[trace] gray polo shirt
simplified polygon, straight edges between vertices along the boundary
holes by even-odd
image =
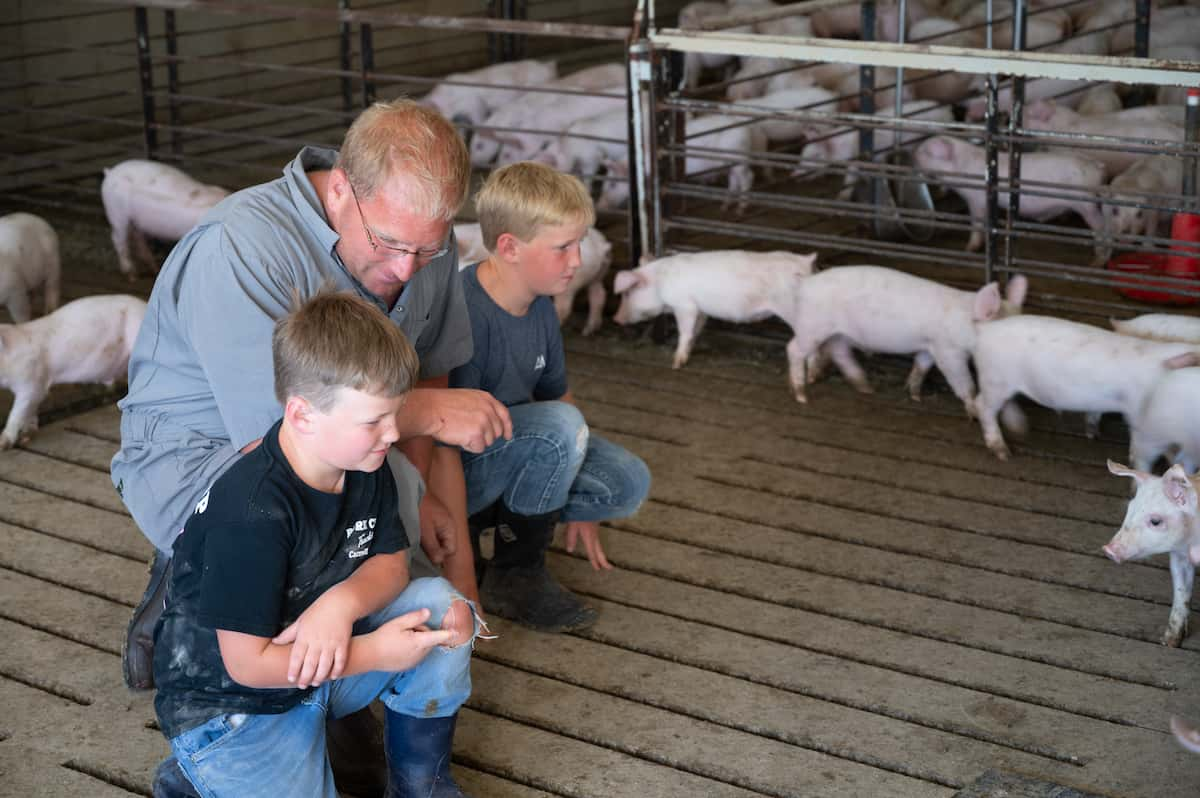
[[[175,523],[156,516],[186,518],[183,496],[199,495],[206,487],[209,474],[195,473],[184,452],[176,464],[179,490],[163,497],[165,474],[133,476],[131,472],[152,469],[151,457],[142,451],[150,440],[191,451],[231,444],[234,450],[262,436],[283,413],[274,395],[271,339],[274,322],[292,307],[294,291],[302,300],[325,286],[353,291],[379,306],[408,336],[420,358],[422,379],[442,375],[471,358],[471,329],[458,273],[456,247],[422,268],[405,287],[391,310],[351,275],[334,248],[340,237],[329,225],[320,200],[305,172],[332,168],[337,151],[307,146],[286,166],[280,179],[236,192],[217,205],[175,246],[158,276],[129,364],[129,395],[118,404],[123,413],[122,448],[113,462],[113,478],[142,529],[151,538],[166,533],[145,524]],[[169,512],[151,511],[149,504],[180,504]]]

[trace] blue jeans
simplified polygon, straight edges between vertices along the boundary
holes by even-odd
[[[269,715],[223,714],[170,740],[172,750],[187,778],[203,798],[239,798],[293,796],[300,798],[338,798],[325,748],[326,716],[342,717],[363,708],[378,696],[390,711],[417,717],[448,717],[456,712],[472,691],[469,666],[473,642],[452,648],[436,647],[415,667],[402,673],[374,671],[327,682],[314,689],[303,702],[286,713]],[[453,601],[465,599],[443,578],[416,579],[389,605],[355,624],[356,635],[374,629],[389,620],[419,608],[431,609],[428,626],[436,629]]]
[[[560,508],[562,521],[598,521],[631,516],[646,498],[650,484],[650,471],[640,458],[621,447],[591,433],[581,413],[573,404],[548,400],[509,407],[513,425],[513,440],[498,439],[480,454],[462,453],[469,514],[474,514],[502,498],[510,511],[522,515],[541,515]]]

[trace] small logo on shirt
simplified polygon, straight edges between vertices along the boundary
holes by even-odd
[[[351,543],[346,553],[349,559],[355,559],[368,556],[369,552],[368,547],[374,536],[374,530],[376,526],[376,517],[359,520],[345,529],[347,541],[355,534],[359,532],[357,540]]]
[[[534,370],[540,370],[545,368],[546,364],[545,355],[539,354],[536,359]]]
[[[210,493],[211,492],[207,491],[195,507],[195,514],[201,514],[205,512],[209,503]]]

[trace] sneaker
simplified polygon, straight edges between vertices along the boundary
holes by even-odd
[[[154,687],[153,665],[154,635],[155,627],[165,608],[170,556],[156,549],[149,571],[149,583],[139,604],[135,609],[122,645],[122,668],[125,683],[130,690],[148,690]]]
[[[580,598],[557,582],[544,565],[522,566],[502,568],[492,564],[487,568],[480,586],[480,599],[488,612],[540,631],[553,632],[579,631],[591,627],[597,619],[597,611],[585,604]]]

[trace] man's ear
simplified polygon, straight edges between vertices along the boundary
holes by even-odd
[[[287,401],[284,408],[284,417],[290,427],[303,434],[307,434],[313,430],[313,417],[316,411],[314,407],[304,398],[299,396],[290,396]]]

